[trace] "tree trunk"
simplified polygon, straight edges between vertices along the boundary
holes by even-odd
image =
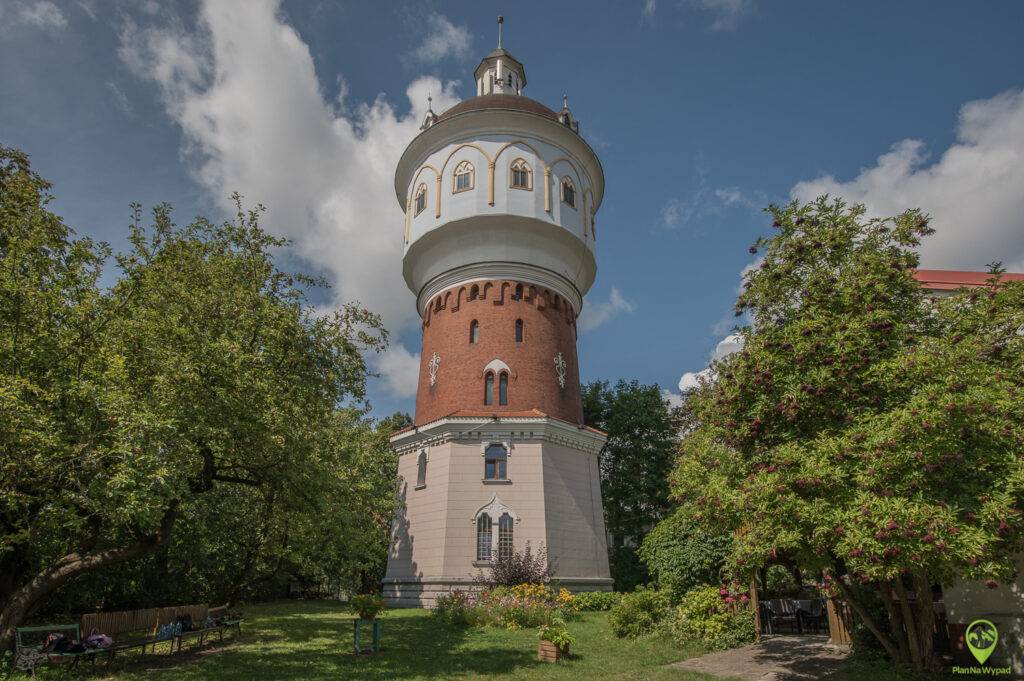
[[[890,621],[890,632],[892,637],[897,643],[899,648],[900,656],[899,662],[909,663],[910,659],[910,655],[904,626],[902,617],[892,598],[889,585],[879,582],[878,587],[879,594],[886,608]]]
[[[900,659],[899,651],[896,644],[884,633],[863,606],[857,601],[853,592],[847,584],[840,577],[833,580],[840,590],[843,596],[871,632],[882,645],[891,659],[896,660]]]
[[[923,671],[931,671],[935,669],[934,643],[934,632],[935,622],[933,598],[931,588],[931,581],[926,573],[920,572],[913,575],[914,588],[917,593],[916,614],[916,629],[919,647],[919,655]]]
[[[168,538],[178,514],[179,501],[174,500],[166,509],[157,533],[125,547],[90,553],[72,552],[56,560],[23,586],[16,590],[0,612],[0,652],[13,648],[15,629],[29,616],[40,600],[59,588],[70,579],[80,574],[119,562],[142,556],[160,546]]]
[[[909,649],[911,662],[915,671],[919,672],[923,670],[921,655],[921,637],[918,636],[916,619],[913,614],[909,603],[907,593],[900,576],[893,580],[893,582],[898,596]]]

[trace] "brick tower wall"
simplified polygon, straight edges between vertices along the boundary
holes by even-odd
[[[529,284],[506,280],[468,282],[444,291],[430,301],[424,314],[422,350],[416,406],[416,424],[421,425],[460,410],[498,414],[536,409],[548,415],[573,423],[583,422],[576,345],[576,312],[566,300],[555,292]],[[507,405],[500,405],[498,393],[499,377],[495,374],[492,405],[484,406],[485,367],[497,358],[510,368]],[[565,387],[559,384],[554,359],[560,352],[565,362]],[[430,380],[430,361],[435,354],[440,358],[434,384]],[[479,342],[470,343],[470,327],[473,320],[479,324]],[[515,321],[523,320],[524,329],[522,342],[515,341]],[[516,297],[517,287],[521,287],[522,296]]]

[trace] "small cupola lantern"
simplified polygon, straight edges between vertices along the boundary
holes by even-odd
[[[521,95],[527,81],[523,64],[516,59],[506,50],[502,46],[502,31],[503,17],[498,16],[498,44],[497,48],[485,56],[474,72],[477,85],[477,95],[500,94]]]
[[[437,122],[438,118],[437,114],[432,109],[432,96],[428,95],[428,109],[423,122],[419,130],[424,131]]]
[[[573,119],[572,115],[567,102],[567,95],[563,93],[563,106],[558,115],[559,122],[572,130],[579,135],[579,121]]]

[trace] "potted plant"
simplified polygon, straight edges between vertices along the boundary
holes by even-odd
[[[351,597],[348,604],[349,609],[357,616],[354,622],[354,650],[356,654],[368,652],[380,652],[380,623],[377,617],[386,607],[386,602],[382,597],[370,594],[362,594]],[[371,629],[371,640],[367,642],[363,640],[363,630],[367,628]]]
[[[574,637],[570,634],[562,620],[556,618],[552,620],[551,624],[544,624],[539,631],[538,660],[552,662],[565,657],[569,657],[570,646],[576,642]]]

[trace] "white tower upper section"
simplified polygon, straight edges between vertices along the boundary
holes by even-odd
[[[468,281],[502,278],[528,282],[557,291],[579,311],[596,274],[595,247],[595,215],[603,199],[604,177],[599,159],[583,138],[566,104],[558,113],[521,94],[526,82],[525,67],[500,46],[483,59],[475,72],[478,95],[457,104],[440,115],[428,114],[420,134],[409,144],[397,166],[395,181],[396,196],[405,213],[403,272],[408,286],[415,293],[421,316],[427,300],[441,291]]]

